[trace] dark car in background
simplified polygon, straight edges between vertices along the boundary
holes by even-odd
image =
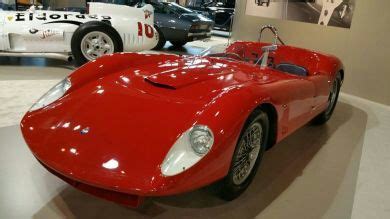
[[[214,25],[213,21],[205,16],[199,14],[192,10],[179,5],[175,3],[171,3],[154,1],[150,1],[149,4],[153,5],[155,15],[154,20],[156,28],[160,35],[160,40],[155,49],[161,49],[165,44],[168,40],[172,45],[176,47],[180,47],[184,45],[188,42],[198,40],[207,39],[211,37],[211,31]]]
[[[172,45],[176,47],[180,47],[191,41],[206,39],[211,37],[211,31],[215,23],[210,19],[192,10],[179,5],[175,3],[171,3],[155,1],[144,1],[154,6],[155,12],[155,24],[156,28],[160,35],[160,40],[155,49],[161,49],[165,44],[168,40]]]
[[[203,15],[208,17],[215,22],[214,28],[215,30],[228,31],[230,32],[234,16],[235,10],[235,0],[188,0],[186,4],[186,8],[187,7],[194,10]]]
[[[77,12],[82,14],[86,14],[87,13],[87,9],[86,8],[74,7],[65,7],[61,8],[56,8],[53,10],[58,11],[62,11]]]
[[[101,2],[141,7],[145,4],[151,4],[154,8],[155,12],[155,27],[159,33],[159,42],[155,49],[162,49],[168,40],[174,47],[180,47],[191,41],[206,39],[211,38],[211,31],[214,25],[213,21],[207,17],[192,10],[174,3],[163,2],[155,0],[96,0],[93,2]]]
[[[16,7],[15,4],[13,4],[9,2],[3,2],[0,0],[0,10],[15,10]]]

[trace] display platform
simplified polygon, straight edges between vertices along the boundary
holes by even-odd
[[[377,119],[371,110],[380,111],[386,113],[382,108],[374,108],[346,95],[342,95],[342,100],[329,124],[321,127],[307,126],[278,144],[265,154],[264,161],[254,182],[242,196],[233,202],[225,202],[215,197],[208,188],[177,196],[156,198],[149,199],[143,208],[138,210],[131,209],[99,199],[79,191],[66,184],[45,170],[33,157],[25,144],[19,129],[17,115],[14,121],[2,121],[0,131],[0,151],[3,156],[0,161],[0,174],[2,179],[8,179],[0,182],[1,203],[0,208],[0,218],[25,218],[29,217],[42,218],[104,218],[108,217],[117,218],[136,218],[140,217],[167,218],[188,216],[192,217],[223,218],[252,218],[258,216],[258,218],[318,218],[322,217],[335,218],[350,218],[352,214],[353,204],[362,204],[363,200],[359,200],[359,190],[355,189],[358,182],[359,167],[367,174],[363,165],[367,165],[365,154],[361,163],[362,151],[366,151],[368,146],[377,144],[383,140],[366,133],[370,129],[381,130],[385,126],[389,127],[390,123],[374,127],[370,127]],[[24,85],[19,91],[29,91]],[[36,87],[46,86],[37,82]]]

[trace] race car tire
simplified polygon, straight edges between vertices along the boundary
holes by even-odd
[[[329,98],[329,105],[327,109],[323,112],[313,119],[312,123],[315,125],[321,125],[326,123],[331,117],[337,104],[337,103],[342,82],[341,75],[339,72],[336,76],[335,80],[334,80],[330,91]]]
[[[159,40],[157,44],[153,49],[154,50],[161,50],[165,45],[167,41],[166,40],[163,33],[162,32],[156,25],[155,28],[158,32],[159,36]]]
[[[170,41],[170,42],[175,48],[179,48],[184,46],[184,45],[188,43],[184,41]]]
[[[230,201],[241,195],[247,188],[253,180],[260,164],[267,145],[270,124],[269,123],[269,119],[266,113],[260,110],[255,110],[249,117],[242,130],[234,152],[230,168],[227,176],[216,184],[217,193],[224,200]],[[250,145],[246,144],[248,138],[253,140]],[[246,171],[241,171],[247,168]]]
[[[98,21],[93,21],[82,24],[74,33],[71,42],[72,56],[73,54],[76,66],[81,66],[87,62],[100,57],[101,56],[124,51],[123,50],[123,43],[121,38],[118,32],[110,25],[104,22]],[[98,40],[97,36],[101,36],[101,40]],[[104,47],[108,44],[109,49]]]

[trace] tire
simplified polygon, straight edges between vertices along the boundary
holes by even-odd
[[[98,21],[93,21],[82,24],[74,33],[71,42],[71,47],[75,62],[76,66],[80,66],[84,64],[89,61],[93,60],[100,57],[104,55],[115,53],[123,51],[123,43],[121,38],[117,31],[113,27],[106,23]],[[93,53],[88,52],[89,48],[94,48]],[[98,40],[97,36],[101,36],[100,41]],[[109,50],[107,45],[110,46]]]
[[[184,45],[188,43],[184,41],[170,41],[170,42],[175,48],[179,48],[184,46]]]
[[[165,45],[166,44],[166,40],[163,33],[162,32],[156,25],[155,28],[157,31],[159,35],[159,40],[157,44],[153,49],[154,50],[161,50]]]
[[[329,105],[327,109],[323,112],[313,119],[312,123],[316,125],[321,125],[326,123],[331,117],[337,104],[337,103],[342,82],[340,73],[338,73],[332,85],[332,87],[329,96]]]
[[[223,199],[227,201],[231,201],[239,196],[245,191],[252,181],[255,176],[262,159],[267,144],[270,126],[269,121],[267,114],[259,110],[255,110],[248,119],[244,126],[239,138],[232,160],[230,169],[227,176],[216,184],[217,192],[219,196]],[[243,153],[242,148],[246,148],[243,143],[247,137],[250,130],[254,131],[253,127],[261,130],[261,132],[257,135],[261,136],[260,140],[257,145],[257,147],[252,148],[252,151],[243,156],[242,153]],[[236,177],[240,174],[235,174],[235,170],[238,170],[241,165],[237,165],[237,162],[241,159],[246,161],[245,163],[249,162],[250,167],[252,163],[252,168],[249,167],[249,169],[245,175],[247,177]],[[256,148],[258,148],[258,152],[257,156],[258,157],[254,156],[256,152]]]

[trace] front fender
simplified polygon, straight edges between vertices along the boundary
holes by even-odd
[[[231,87],[223,89],[213,100],[202,109],[197,112],[197,117],[195,120],[195,124],[207,125],[214,132],[215,143],[211,150],[200,162],[176,177],[186,179],[186,180],[180,183],[186,184],[187,182],[189,187],[196,188],[212,183],[226,176],[230,168],[233,155],[239,136],[246,121],[250,114],[260,105],[271,100],[264,94],[254,92],[253,88],[240,85],[236,85]]]
[[[124,70],[128,69],[133,66],[146,64],[150,60],[145,58],[145,55],[134,53],[119,53],[107,55],[87,63],[78,69],[69,76],[69,78],[72,83],[72,88],[67,92],[71,92],[83,86],[88,83],[97,79],[100,79],[108,75],[117,73]]]

